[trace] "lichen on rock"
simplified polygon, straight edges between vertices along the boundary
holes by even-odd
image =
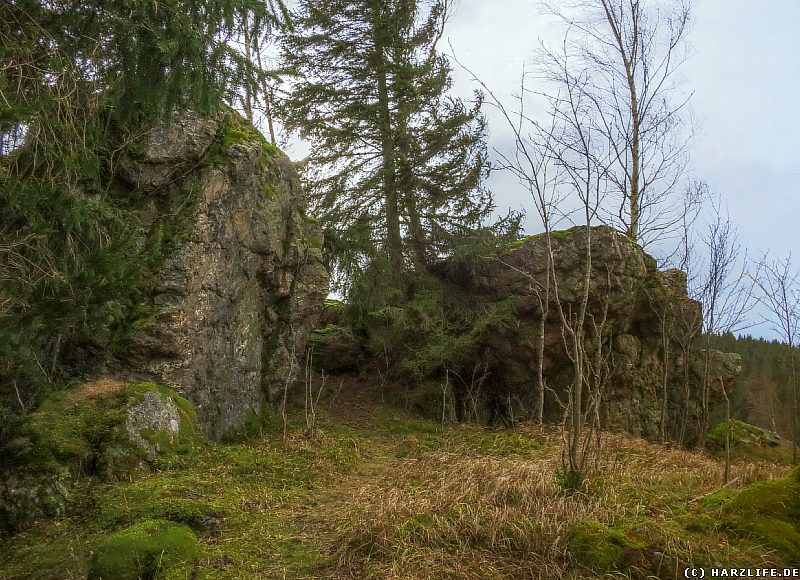
[[[666,437],[691,445],[699,440],[702,413],[700,375],[702,351],[685,349],[680,337],[699,329],[702,307],[687,295],[685,273],[678,270],[659,271],[656,261],[626,236],[609,227],[576,227],[550,235],[553,260],[552,270],[558,283],[558,302],[552,286],[546,312],[539,299],[548,276],[548,241],[545,235],[529,236],[512,245],[470,282],[470,291],[479,293],[492,303],[515,298],[517,323],[513,329],[487,333],[483,355],[487,370],[486,405],[510,405],[509,400],[520,404],[519,412],[530,414],[536,408],[539,323],[545,317],[544,356],[541,362],[548,389],[544,408],[545,420],[560,422],[572,377],[573,365],[565,344],[558,304],[569,317],[578,311],[583,297],[587,248],[591,248],[591,269],[585,329],[587,355],[591,357],[592,373],[602,386],[601,424],[605,428],[620,429],[655,440],[661,436],[661,408],[664,401],[664,379],[666,372]],[[713,374],[709,403],[712,409],[722,401],[720,379],[729,387],[742,367],[738,355],[712,351],[709,356]],[[668,339],[665,353],[664,332]]]
[[[306,203],[295,169],[287,157],[270,144],[245,120],[232,112],[216,118],[204,118],[190,114],[178,115],[168,124],[151,131],[137,161],[129,165],[120,178],[141,201],[143,249],[161,257],[151,261],[153,285],[138,308],[146,314],[128,328],[110,366],[117,376],[147,379],[170,387],[194,403],[204,432],[215,441],[251,415],[264,415],[297,373],[308,333],[320,314],[329,279],[322,262],[320,226],[305,215]],[[177,222],[171,215],[183,216]]]

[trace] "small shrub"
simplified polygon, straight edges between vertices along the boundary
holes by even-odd
[[[556,483],[561,490],[569,494],[579,492],[583,492],[585,489],[585,482],[581,474],[562,465],[558,470],[555,477]]]

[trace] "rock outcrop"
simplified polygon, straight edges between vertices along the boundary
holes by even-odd
[[[627,431],[653,439],[660,435],[662,406],[666,395],[665,436],[689,444],[698,440],[702,414],[700,376],[702,351],[687,348],[686,335],[697,329],[701,318],[700,304],[687,296],[685,274],[678,270],[658,271],[655,260],[622,234],[608,227],[578,228],[552,234],[555,279],[558,285],[558,302],[552,286],[546,309],[543,372],[549,390],[545,398],[545,418],[552,422],[560,421],[574,369],[566,345],[557,302],[568,319],[578,314],[583,294],[587,244],[591,243],[592,274],[589,289],[588,311],[584,328],[587,338],[587,375],[602,397],[601,413],[603,427]],[[490,374],[486,386],[491,404],[516,404],[516,412],[531,413],[536,404],[539,322],[543,317],[544,290],[548,264],[546,238],[542,235],[523,239],[490,266],[477,283],[477,290],[493,301],[517,299],[518,325],[514,331],[487,337],[486,356],[490,363]],[[730,383],[738,373],[742,364],[738,356],[714,351],[710,357],[713,381],[708,399],[712,409],[721,399],[720,380]]]
[[[245,419],[261,415],[295,377],[297,357],[303,353],[307,336],[320,312],[328,289],[328,277],[322,263],[320,227],[305,213],[306,203],[295,171],[289,159],[233,112],[222,118],[209,119],[189,114],[178,115],[171,123],[151,132],[140,156],[119,168],[120,183],[141,206],[141,262],[153,271],[151,288],[117,341],[115,373],[129,379],[143,378],[169,386],[194,404],[204,432],[214,440]]]

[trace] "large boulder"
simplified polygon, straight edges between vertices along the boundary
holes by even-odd
[[[215,441],[246,419],[262,415],[296,377],[298,356],[304,352],[307,335],[317,320],[328,289],[328,278],[321,259],[322,232],[314,219],[305,215],[306,204],[293,163],[240,117],[232,113],[222,117],[205,118],[190,114],[177,115],[169,124],[151,131],[138,157],[120,164],[119,183],[141,207],[141,263],[152,271],[152,287],[116,338],[114,373],[127,378],[145,378],[168,386],[194,403],[204,432]]]
[[[545,418],[556,423],[562,419],[574,368],[565,342],[570,339],[563,331],[562,317],[575,320],[583,298],[587,249],[591,246],[591,275],[588,291],[588,309],[583,330],[587,338],[587,377],[598,388],[602,401],[600,413],[604,427],[624,430],[650,438],[660,437],[662,406],[666,392],[665,436],[689,444],[699,440],[702,421],[701,378],[697,359],[704,354],[685,340],[688,334],[696,332],[701,321],[701,305],[687,296],[685,274],[678,270],[659,271],[655,260],[620,232],[606,227],[577,227],[551,235],[553,266],[557,288],[551,286],[549,301],[544,300],[548,265],[548,244],[545,235],[532,236],[518,242],[484,271],[471,289],[494,301],[513,299],[517,301],[518,324],[513,332],[496,333],[487,337],[485,355],[489,362],[488,401],[492,404],[509,402],[518,406],[514,413],[531,413],[536,406],[539,322],[545,317],[543,372],[549,389],[545,399]],[[721,399],[720,381],[729,386],[741,367],[736,355],[711,352],[714,374],[708,397],[710,407],[716,407]]]

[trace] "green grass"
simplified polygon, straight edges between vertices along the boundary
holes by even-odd
[[[524,577],[595,578],[604,573],[628,574],[625,557],[642,558],[647,549],[666,553],[673,563],[745,565],[788,563],[793,552],[792,518],[796,518],[797,477],[721,489],[719,461],[707,455],[666,448],[623,435],[604,434],[602,461],[588,474],[583,491],[565,495],[555,481],[562,460],[559,431],[527,425],[515,430],[490,430],[471,425],[443,425],[371,401],[345,400],[334,406],[323,399],[317,410],[318,425],[312,430],[296,412],[283,439],[283,424],[265,423],[253,432],[229,442],[201,447],[192,456],[175,454],[154,473],[112,484],[84,478],[74,493],[70,516],[44,521],[0,545],[0,578],[86,578],[98,550],[140,533],[144,526],[168,526],[184,539],[196,537],[196,547],[155,573],[155,577],[249,578]],[[763,463],[734,463],[733,472],[744,484],[786,475],[785,468]]]
[[[78,578],[86,576],[92,551],[114,533],[140,521],[167,520],[187,524],[199,535],[197,562],[211,569],[212,577],[233,578],[268,567],[271,571],[292,570],[299,574],[319,563],[319,556],[312,548],[296,549],[299,542],[305,544],[289,526],[290,518],[281,518],[281,512],[309,497],[313,488],[333,475],[349,470],[359,459],[358,436],[346,430],[330,435],[324,432],[309,434],[295,426],[286,442],[273,432],[244,444],[224,444],[204,449],[191,457],[177,457],[162,471],[135,481],[104,485],[85,485],[79,490],[71,517],[38,526],[14,537],[0,548],[0,578],[49,578],[53,577]],[[206,524],[214,519],[219,522],[217,529],[208,530]]]

